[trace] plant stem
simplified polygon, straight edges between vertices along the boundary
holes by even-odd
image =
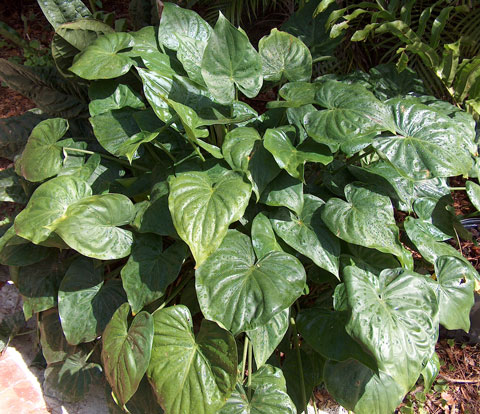
[[[251,342],[249,342],[248,347],[248,374],[247,391],[248,401],[250,401],[252,392],[251,387],[251,381],[253,370],[253,357],[252,359],[253,351],[253,347]]]
[[[118,163],[132,169],[137,169],[137,170],[146,172],[150,171],[148,168],[144,167],[131,165],[131,164],[127,162],[106,154],[100,153],[98,153],[101,157]],[[74,148],[68,147],[63,147],[64,152],[65,151],[69,151],[87,154],[91,155],[98,154],[92,151]]]
[[[245,333],[245,339],[243,352],[242,363],[242,370],[241,372],[242,384],[245,378],[246,363],[247,359],[247,352],[248,348],[249,340],[248,336]]]
[[[181,282],[173,291],[170,295],[157,309],[162,309],[167,305],[177,296],[194,275],[194,272],[190,272]]]
[[[97,10],[95,5],[95,1],[93,0],[89,0],[89,3],[92,10],[92,13],[95,13]]]
[[[304,411],[308,410],[307,409],[307,403],[306,390],[305,386],[304,379],[303,367],[301,358],[299,341],[295,318],[291,317],[290,320],[290,324],[292,328],[293,332],[294,344],[296,350],[297,364],[299,368],[300,377],[300,381],[302,397],[302,402]]]
[[[174,164],[174,167],[176,167],[180,165],[184,162],[198,155],[196,151],[193,152],[179,161]]]
[[[452,191],[457,191],[466,190],[466,187],[449,187],[449,190]]]

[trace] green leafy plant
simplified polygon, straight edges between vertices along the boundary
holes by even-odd
[[[81,2],[69,2],[70,10],[53,1],[43,1],[45,14],[69,49],[68,59],[54,58],[60,73],[88,89],[88,110],[93,136],[69,131],[71,122],[61,115],[41,121],[31,132],[15,163],[15,172],[35,188],[25,208],[0,240],[0,261],[10,266],[12,278],[24,299],[25,318],[38,314],[41,343],[47,365],[45,387],[63,399],[78,400],[104,371],[113,412],[186,414],[191,413],[297,413],[305,410],[315,387],[322,383],[340,404],[357,413],[392,413],[421,375],[431,383],[437,374],[435,347],[439,326],[467,330],[477,271],[447,240],[458,234],[468,236],[453,213],[448,177],[470,174],[476,160],[475,123],[471,116],[453,105],[422,94],[422,86],[412,70],[407,77],[386,66],[339,81],[328,75],[311,82],[312,55],[302,41],[277,29],[260,41],[258,52],[244,34],[221,15],[213,28],[194,12],[166,2],[159,28],[147,26],[133,33],[93,30],[94,20],[83,21]],[[261,116],[247,103],[268,85],[281,85],[276,99]],[[92,38],[83,44],[85,23]],[[406,219],[399,223],[394,211],[402,212]]]
[[[369,1],[358,4],[346,1],[341,8],[330,13],[326,24],[330,31],[330,36],[334,38],[347,31],[351,31],[347,41],[366,42],[367,55],[380,56],[380,63],[392,62],[397,59],[397,68],[401,71],[406,68],[408,62],[413,57],[412,66],[421,74],[429,89],[437,96],[446,98],[455,104],[461,104],[470,112],[478,116],[479,102],[478,84],[479,45],[476,35],[477,28],[472,24],[480,10],[477,6],[469,2],[458,2],[458,5],[446,0],[442,1],[409,2],[405,4],[398,2]],[[325,12],[332,2],[331,0],[322,0],[314,13]],[[364,66],[361,60],[365,53],[358,53],[352,56],[358,68]]]

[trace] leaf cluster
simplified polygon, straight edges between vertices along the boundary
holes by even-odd
[[[42,349],[47,362],[46,387],[63,398],[77,400],[104,371],[113,398],[112,409],[140,413],[292,413],[304,411],[315,387],[323,383],[338,402],[355,413],[392,413],[421,375],[430,384],[439,370],[434,348],[440,326],[468,330],[477,271],[448,241],[454,236],[469,237],[453,212],[448,178],[459,175],[476,177],[478,169],[475,123],[471,116],[454,106],[426,95],[421,81],[408,69],[399,75],[393,66],[383,66],[340,79],[331,75],[312,80],[312,53],[303,41],[289,33],[275,29],[254,48],[243,30],[235,27],[221,14],[213,28],[196,13],[166,2],[159,27],[148,26],[134,32],[118,32],[83,14],[80,0],[63,9],[48,0],[44,11],[57,32],[52,43],[64,52],[53,55],[64,84],[80,88],[86,101],[80,114],[43,119],[30,133],[9,177],[12,189],[22,180],[32,187],[26,207],[0,240],[0,261],[11,268],[12,279],[23,296],[25,318],[39,314]],[[278,87],[278,97],[259,115],[249,104],[263,89]],[[72,119],[83,117],[92,130],[76,128]],[[478,186],[471,179],[468,193],[478,202]]]

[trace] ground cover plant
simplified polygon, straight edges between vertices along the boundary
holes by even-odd
[[[15,159],[15,168],[5,172],[6,194],[29,201],[0,241],[0,261],[10,266],[12,278],[23,296],[25,317],[38,316],[42,351],[47,364],[46,387],[66,399],[78,400],[101,374],[106,378],[114,412],[151,413],[301,413],[305,408],[315,387],[322,383],[340,404],[357,413],[392,413],[420,376],[428,389],[440,370],[435,348],[440,323],[448,329],[468,329],[477,271],[447,240],[470,237],[453,212],[449,177],[468,176],[467,190],[474,204],[480,206],[475,123],[471,115],[450,104],[427,95],[415,73],[408,69],[399,74],[394,66],[382,66],[344,77],[329,75],[312,80],[312,52],[317,46],[276,28],[254,48],[245,33],[220,14],[214,28],[194,12],[165,2],[159,27],[147,26],[133,32],[118,32],[94,19],[81,2],[41,1],[42,8],[55,30],[52,47],[56,68],[43,73],[10,63],[0,69],[3,81],[29,90],[41,109],[14,121],[23,131],[1,135],[4,156]],[[274,87],[279,97],[267,104],[268,111],[260,115],[247,103],[265,89]],[[312,28],[296,16],[285,28],[306,39]]]

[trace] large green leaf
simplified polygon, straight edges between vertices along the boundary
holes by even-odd
[[[85,256],[105,260],[121,258],[129,255],[133,241],[132,233],[119,227],[130,223],[134,217],[134,206],[128,198],[120,194],[104,194],[85,198],[68,207],[63,216],[50,225],[50,228],[56,232],[69,246]]]
[[[129,326],[127,319],[131,309],[126,303],[119,307],[108,324],[102,337],[103,346],[102,351],[102,359],[106,377],[119,403],[122,407],[129,401],[136,391],[149,365],[152,348],[154,332],[153,318],[148,312],[141,312],[135,317]]]
[[[282,371],[269,365],[264,365],[252,375],[252,387],[253,394],[251,400],[249,401],[245,390],[241,384],[237,384],[231,396],[218,414],[294,414],[297,412],[294,404],[287,393],[285,382]]]
[[[89,112],[92,117],[111,111],[128,107],[134,109],[145,109],[145,105],[142,100],[141,96],[129,85],[123,84],[119,84],[114,80],[100,80],[100,81],[93,82],[89,89],[89,97],[91,100],[89,104]]]
[[[63,23],[71,22],[79,19],[91,17],[91,13],[81,0],[39,0],[38,3],[43,13],[49,22],[53,27],[55,29]]]
[[[439,305],[439,322],[448,329],[452,330],[457,329],[462,329],[467,332],[470,330],[470,311],[474,303],[474,276],[472,276],[472,268],[463,261],[456,257],[450,256],[440,256],[435,263],[435,271],[437,282],[433,287],[436,287]]]
[[[16,235],[14,227],[12,225],[0,239],[0,262],[2,265],[15,266],[27,266],[43,260],[53,252],[53,250],[47,247],[42,246],[38,246],[23,238],[17,235]]]
[[[103,79],[112,79],[123,75],[127,73],[134,62],[129,56],[121,51],[132,47],[134,43],[133,37],[127,33],[109,33],[98,38],[80,54],[76,57],[73,64],[68,70],[83,78],[88,80]]]
[[[202,76],[209,90],[217,101],[223,103],[230,103],[235,100],[235,86],[248,97],[252,98],[258,94],[263,83],[262,68],[262,60],[249,41],[247,36],[235,27],[220,13],[218,20],[206,46],[202,61]]]
[[[376,373],[356,360],[352,359],[340,362],[327,361],[323,372],[325,384],[328,391],[335,399],[339,403],[347,409],[352,410],[357,414],[393,414],[398,405],[400,404],[408,390],[404,388],[399,384],[390,376],[382,371]]]
[[[78,352],[67,357],[64,361],[50,364],[45,371],[45,380],[43,386],[45,394],[53,397],[58,400],[75,403],[82,400],[84,396],[88,391],[91,385],[96,384],[101,378],[102,367],[98,364],[93,362],[88,362],[87,355],[82,352]]]
[[[19,236],[29,240],[36,244],[47,240],[53,231],[47,227],[66,212],[68,206],[85,197],[91,196],[92,191],[89,185],[84,181],[71,176],[61,176],[48,181],[37,188],[33,194],[26,208],[18,214],[15,220],[15,231]]]
[[[190,79],[203,85],[204,83],[201,71],[201,65],[205,49],[207,45],[207,40],[200,40],[189,38],[191,37],[176,35],[179,43],[177,54],[177,58],[182,64]]]
[[[325,225],[320,216],[321,207],[325,204],[322,200],[312,195],[305,194],[303,198],[304,201],[301,213],[297,216],[286,209],[281,209],[271,215],[271,222],[276,234],[297,251],[309,258],[319,267],[326,270],[339,277],[339,266],[340,244],[338,238],[333,235]]]
[[[179,46],[179,41],[176,35],[186,37],[194,40],[207,41],[209,38],[213,28],[194,11],[182,8],[172,3],[169,2],[164,4],[160,26],[158,32],[159,41],[167,47],[174,50],[178,50]]]
[[[90,19],[80,19],[73,22],[64,23],[57,27],[52,40],[52,56],[59,71],[66,77],[74,77],[68,69],[73,63],[75,56],[84,50],[100,36],[109,33],[115,32],[109,25],[98,20]]]
[[[54,307],[57,303],[57,297],[58,287],[65,272],[65,267],[61,260],[58,256],[54,256],[35,264],[18,268],[19,267],[11,267],[11,277],[23,298],[23,308],[26,321],[35,313],[43,311]]]
[[[424,105],[413,102],[409,100],[395,99],[389,101],[396,125],[396,135],[378,136],[372,144],[379,154],[390,162],[402,175],[410,176],[417,180],[435,177],[446,177],[467,174],[472,165],[472,159],[470,153],[463,140],[465,132],[462,128],[458,127],[456,121],[443,114]]]
[[[391,253],[402,259],[406,255],[399,240],[399,230],[395,223],[392,205],[390,199],[358,184],[348,184],[344,190],[347,201],[336,198],[330,198],[321,213],[321,217],[331,232],[347,242],[379,250],[386,253]]]
[[[290,306],[302,294],[306,277],[304,269],[298,259],[284,252],[274,251],[257,260],[249,237],[234,230],[230,230],[225,237],[219,248],[196,270],[196,286],[199,303],[205,318],[216,321],[235,334],[256,328],[267,323],[278,313]]]
[[[20,115],[6,118],[0,119],[0,150],[2,157],[13,161],[16,155],[19,155],[22,151],[33,128],[40,122],[50,117],[45,114],[39,114],[33,111],[27,111]]]
[[[189,245],[198,266],[219,246],[228,230],[229,225],[241,218],[248,204],[251,192],[251,186],[245,183],[239,175],[233,172],[227,172],[219,177],[211,178],[207,172],[195,172],[191,171],[173,178],[170,183],[169,207],[175,227],[180,237]]]
[[[250,330],[246,332],[252,343],[256,364],[258,368],[265,364],[282,340],[289,327],[289,318],[290,312],[288,308],[276,314],[268,323],[253,330]]]
[[[164,295],[168,286],[176,279],[179,273],[183,262],[187,254],[187,250],[184,242],[177,242],[168,248],[164,250],[161,237],[156,235],[147,233],[135,236],[135,240],[132,248],[132,252],[127,263],[123,268],[121,272],[123,285],[134,314],[138,313],[144,306],[154,301]]]
[[[36,182],[40,182],[57,174],[60,170],[62,166],[63,156],[63,150],[61,144],[57,143],[65,134],[68,129],[68,124],[67,120],[60,118],[53,118],[41,122],[33,129],[21,156],[16,162],[16,169],[21,172],[22,176],[29,181]]]
[[[353,339],[348,334],[345,327],[348,321],[349,315],[349,311],[331,311],[327,309],[317,308],[303,309],[297,317],[297,322],[299,331],[305,340],[315,351],[319,353],[326,359],[337,361],[344,361],[350,358],[356,359],[373,370],[377,369],[376,362],[372,355],[363,350],[360,345]]]
[[[154,321],[154,335],[151,359],[147,372],[148,377],[154,388],[158,400],[167,414],[181,414],[193,412],[200,414],[215,414],[222,407],[234,388],[237,374],[237,349],[234,337],[228,332],[218,327],[214,322],[204,321],[196,338],[193,332],[192,318],[187,307],[180,305],[156,311],[153,315]]]
[[[472,181],[470,181],[470,180],[466,182],[466,191],[468,195],[469,199],[475,208],[479,211],[480,211],[480,186]]]
[[[119,280],[111,280],[104,284],[103,267],[100,263],[84,257],[80,257],[73,262],[68,269],[59,287],[58,296],[58,307],[63,330],[68,342],[75,345],[84,342],[91,342],[102,333],[117,308],[127,300]]]
[[[310,162],[319,163],[325,165],[329,163],[334,159],[327,146],[313,142],[305,143],[301,144],[297,147],[294,146],[289,135],[295,136],[295,130],[292,126],[291,129],[284,129],[280,128],[267,130],[264,136],[264,146],[274,157],[279,167],[285,169],[291,176],[304,182],[304,167],[306,162]]]
[[[19,92],[26,97],[32,100],[41,111],[51,116],[69,118],[74,118],[80,115],[86,115],[86,104],[88,100],[86,89],[83,85],[69,81],[63,78],[54,67],[35,67],[23,66],[4,59],[0,59],[0,78],[11,88]]]
[[[263,69],[263,75],[266,80],[276,82],[284,80],[292,81],[309,81],[312,75],[312,57],[309,50],[302,41],[288,33],[279,31],[274,27],[269,35],[262,38],[259,43],[259,52],[262,59]]]
[[[378,276],[364,269],[351,265],[344,269],[345,286],[351,315],[346,327],[349,334],[375,356],[380,370],[387,373],[403,388],[408,390],[417,380],[423,368],[423,362],[432,355],[438,335],[438,305],[435,292],[423,276],[403,269],[392,270],[386,269]]]
[[[387,107],[365,88],[359,85],[350,85],[335,81],[325,81],[315,92],[315,103],[327,109],[307,114],[305,118],[305,124],[308,135],[318,142],[329,146],[333,152],[341,148],[345,151],[353,142],[367,138],[367,143],[370,142],[369,135],[376,132],[386,130],[395,131],[392,116]]]

